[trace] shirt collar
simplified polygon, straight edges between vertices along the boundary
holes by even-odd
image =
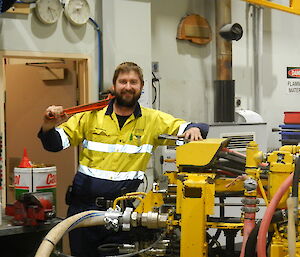
[[[136,119],[137,118],[142,116],[142,114],[140,104],[139,105],[138,101],[135,107],[135,109],[133,113]],[[107,109],[105,113],[105,115],[112,115],[113,111],[113,106],[115,99],[111,99],[109,103]]]

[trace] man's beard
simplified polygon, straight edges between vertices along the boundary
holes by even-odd
[[[141,95],[141,91],[139,94],[133,94],[132,98],[131,99],[127,99],[122,97],[122,93],[119,93],[121,94],[115,92],[116,103],[120,106],[125,107],[134,107],[139,99]]]

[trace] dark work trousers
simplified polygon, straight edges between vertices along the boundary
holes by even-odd
[[[69,232],[70,245],[71,251],[72,256],[81,257],[94,257],[107,256],[99,253],[98,254],[97,247],[103,244],[112,243],[121,243],[126,242],[129,236],[130,232],[123,232],[125,231],[116,232],[108,230],[103,226],[95,226],[93,227],[88,227],[78,228],[73,230]],[[68,209],[68,217],[84,211],[91,210],[106,211],[106,209],[102,209],[93,204],[79,203],[81,204],[76,203],[70,205]]]
[[[77,172],[73,182],[73,186],[69,208],[67,213],[68,217],[84,211],[93,210],[106,211],[107,207],[101,207],[97,206],[95,200],[98,195],[107,199],[114,199],[128,192],[135,192],[142,181],[138,179],[121,181],[112,181],[94,178],[81,173]],[[103,226],[95,226],[93,227],[87,227],[74,229],[69,233],[71,252],[73,256],[80,257],[91,257],[106,256],[98,254],[97,247],[103,244],[114,243],[121,243],[128,237],[130,232],[119,232],[109,231]],[[132,205],[126,205],[131,208]]]

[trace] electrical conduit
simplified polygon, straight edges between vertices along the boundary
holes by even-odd
[[[102,57],[102,33],[99,26],[95,20],[90,17],[89,20],[94,26],[95,29],[97,33],[98,49],[98,92],[99,90],[98,94],[99,94],[103,91],[102,78],[103,73],[102,70],[102,66],[103,62]],[[100,95],[99,96],[100,98]]]
[[[87,211],[74,215],[64,220],[50,230],[48,234],[46,235],[37,251],[35,257],[49,257],[55,246],[65,233],[79,227],[84,227],[100,225],[104,225],[104,221],[105,213],[104,211]]]

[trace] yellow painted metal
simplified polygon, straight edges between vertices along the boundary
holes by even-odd
[[[141,205],[143,206],[143,198],[137,195],[128,195],[130,196],[124,195],[126,196],[122,196],[115,199],[113,203],[113,209],[116,209],[117,205],[118,202],[124,200],[132,199],[136,199],[140,200]]]
[[[270,248],[270,257],[291,257],[288,253],[288,240],[285,238],[279,238],[281,239],[275,238],[273,237]],[[300,257],[300,242],[296,242],[296,256],[293,257]]]
[[[252,170],[255,169],[257,169],[258,165],[262,162],[263,158],[263,154],[262,151],[259,151],[258,145],[256,142],[252,141],[247,145],[246,154],[246,173],[256,175],[256,170]]]
[[[242,229],[244,225],[244,223],[234,223],[218,222],[207,222],[207,227],[210,228],[228,229]]]
[[[204,168],[213,161],[218,151],[227,142],[222,139],[216,139],[212,140],[206,140],[199,142],[192,142],[177,148],[177,164],[179,167],[179,171],[169,172],[165,174],[168,178],[169,184],[178,185],[169,188],[176,189],[176,214],[171,207],[168,211],[168,218],[166,222],[166,228],[167,232],[171,232],[175,227],[180,227],[181,231],[180,248],[180,257],[208,257],[208,247],[206,241],[206,232],[208,228],[221,229],[233,229],[242,230],[245,223],[207,222],[207,216],[214,214],[215,192],[232,192],[243,191],[246,196],[255,197],[257,193],[262,192],[258,197],[263,197],[267,204],[272,198],[284,180],[290,173],[294,171],[294,154],[299,152],[300,146],[284,146],[278,151],[274,151],[268,155],[268,162],[270,165],[270,171],[267,179],[260,179],[261,171],[259,164],[263,161],[263,153],[259,150],[258,145],[254,142],[250,142],[247,148],[246,156],[246,170],[247,178],[251,177],[257,181],[260,190],[244,191],[244,178],[238,179],[219,177]],[[288,257],[288,248],[286,236],[286,225],[281,224],[278,231],[276,226],[268,257]],[[155,211],[156,207],[162,206],[164,202],[164,198],[168,193],[161,193],[150,191],[143,199],[135,211],[139,213],[145,213],[151,211]],[[186,173],[180,166],[195,166],[195,173],[190,169]],[[300,242],[297,242],[297,257],[300,257]],[[285,206],[285,200],[288,192],[280,203],[279,207]],[[268,195],[265,194],[264,186],[268,186]],[[139,195],[127,195],[124,197],[139,197]],[[196,167],[201,167],[201,174]],[[159,192],[159,187],[155,189]],[[118,201],[124,199],[120,197]]]
[[[279,188],[284,180],[288,177],[290,173],[294,171],[295,166],[294,161],[294,157],[290,152],[284,151],[275,151],[268,155],[268,161],[270,164],[270,169],[268,183],[268,198],[270,201]],[[286,206],[286,201],[288,197],[289,193],[289,191],[287,191],[281,199],[277,207],[280,208],[285,208]]]
[[[177,147],[176,152],[176,164],[179,168],[180,171],[180,166],[187,166],[204,167],[211,163],[215,156],[217,152],[227,141],[227,139],[206,139],[202,141],[194,141],[184,145]]]
[[[300,145],[285,145],[281,147],[280,146],[279,151],[285,151],[289,152],[293,154],[299,153],[300,151]]]
[[[289,6],[284,5],[272,2],[268,0],[243,0],[249,3],[259,5],[261,6],[279,10],[282,11],[294,14],[300,15],[300,1],[298,0],[290,0],[289,2]]]
[[[136,207],[135,212],[141,213],[145,212],[146,213],[154,210],[155,207],[159,207],[164,203],[163,199],[163,195],[160,193],[153,193],[153,191],[149,191],[145,197],[144,198],[142,203],[138,203],[140,204]]]
[[[173,171],[175,172],[168,172],[164,174],[164,175],[168,177],[168,180],[169,184],[176,184],[177,182],[177,171]]]
[[[176,207],[176,213],[179,213],[178,214],[182,213],[182,206],[183,202],[186,198],[184,194],[186,188],[190,188],[194,187],[198,184],[200,185],[204,184],[207,185],[203,188],[203,192],[205,195],[205,208],[206,214],[210,215],[214,214],[214,199],[215,187],[214,180],[215,174],[210,174],[202,173],[204,174],[194,173],[179,173],[178,176],[177,184]]]
[[[181,218],[181,228],[180,257],[204,257],[208,256],[206,237],[206,225],[207,213],[212,214],[214,210],[214,187],[213,178],[205,174],[200,175],[198,174],[189,174],[182,180],[183,188],[182,186]]]

